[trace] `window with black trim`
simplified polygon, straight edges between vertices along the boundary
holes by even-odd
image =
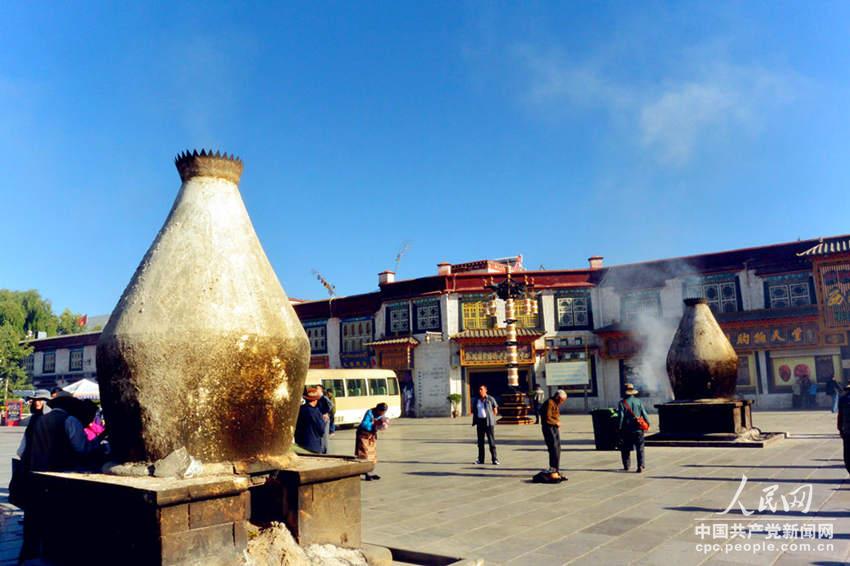
[[[414,321],[416,332],[437,331],[441,330],[441,313],[439,300],[435,299],[434,300],[418,301],[414,301],[413,305],[414,317]]]
[[[32,375],[34,368],[34,354],[30,354],[24,358],[22,362],[22,366],[26,373]]]
[[[81,348],[71,349],[69,356],[69,371],[83,371],[83,349]]]
[[[55,368],[56,354],[54,350],[49,352],[44,352],[43,357],[42,373],[55,373]]]
[[[367,351],[366,343],[373,340],[372,323],[372,319],[360,319],[341,322],[342,348],[342,353],[358,353]]]
[[[304,324],[304,328],[309,340],[312,354],[327,353],[327,324],[325,320],[321,322],[307,322]]]
[[[684,298],[705,298],[710,308],[716,313],[737,312],[741,309],[737,279],[737,275],[722,275],[718,276],[709,276],[687,280],[684,284]]]
[[[765,278],[765,307],[773,309],[806,306],[814,304],[812,289],[813,289],[811,278],[808,274],[796,274]]]
[[[576,291],[562,291],[557,293],[555,297],[556,319],[557,328],[560,330],[565,330],[589,328],[591,325],[591,305],[590,292],[586,290],[578,290]]]
[[[386,317],[386,334],[392,336],[401,335],[410,333],[410,307],[408,302],[389,305],[388,304],[385,311]]]

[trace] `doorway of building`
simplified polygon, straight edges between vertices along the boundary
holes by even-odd
[[[485,385],[488,389],[488,393],[493,396],[500,405],[502,404],[502,395],[511,391],[507,384],[507,370],[468,370],[469,399],[472,400],[476,398],[478,394],[478,390],[481,385]],[[528,381],[529,371],[526,369],[519,369],[519,391],[528,392]]]

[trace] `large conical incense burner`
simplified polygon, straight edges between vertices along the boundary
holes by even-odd
[[[200,564],[243,564],[245,557],[248,524],[284,523],[300,545],[325,544],[359,547],[361,543],[360,475],[371,471],[375,464],[349,457],[294,457],[290,449],[310,356],[308,339],[258,240],[238,190],[243,163],[237,158],[204,151],[180,154],[175,163],[183,183],[167,219],[131,279],[100,338],[97,349],[98,380],[114,461],[102,473],[33,473],[27,513],[46,535],[40,541],[42,557],[51,564],[93,564],[91,548],[75,543],[90,535],[90,523],[70,520],[56,509],[97,508],[103,529],[94,563],[114,563],[117,555],[129,564],[189,566]]]
[[[738,357],[732,345],[716,320],[705,299],[701,298],[684,299],[684,311],[668,352],[666,367],[675,397],[674,401],[657,405],[660,432],[646,438],[649,445],[690,446],[741,446],[762,447],[766,442],[783,437],[780,433],[763,433],[752,425],[752,400],[736,398]]]
[[[231,156],[196,151],[179,155],[175,162],[183,183],[168,217],[130,281],[101,336],[96,353],[101,395],[115,460],[122,461],[154,461],[183,446],[194,457],[206,462],[279,458],[289,451],[309,359],[309,341],[261,246],[240,195],[238,185],[244,164]]]
[[[684,312],[668,352],[666,367],[676,400],[688,400],[714,398],[732,398],[735,394],[737,377],[738,357],[732,345],[717,322],[705,299],[699,298],[684,299]]]

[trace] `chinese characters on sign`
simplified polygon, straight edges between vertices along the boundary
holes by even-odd
[[[501,344],[487,344],[483,345],[473,345],[463,346],[461,353],[461,364],[465,366],[480,365],[503,365],[507,363],[507,355],[505,346]],[[530,344],[521,344],[517,346],[518,352],[518,364],[533,364],[532,349]]]
[[[726,330],[726,335],[736,350],[748,350],[769,348],[774,349],[818,344],[818,333],[817,324],[813,323],[742,328],[733,328]]]

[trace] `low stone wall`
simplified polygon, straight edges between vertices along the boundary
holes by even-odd
[[[250,514],[249,480],[244,477],[232,476],[177,480],[144,477],[138,478],[119,477],[100,474],[37,473],[33,475],[35,494],[32,511],[43,535],[42,546],[44,558],[57,565],[72,564],[185,565],[193,564],[230,565],[239,563],[247,542],[245,526]]]

